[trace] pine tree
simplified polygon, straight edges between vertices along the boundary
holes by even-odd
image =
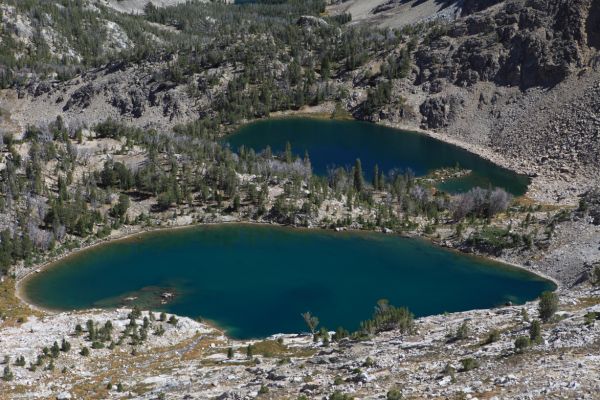
[[[377,163],[374,167],[373,173],[373,177],[372,184],[374,189],[377,190],[378,190],[380,186],[379,183],[379,169]]]
[[[70,343],[63,338],[62,341],[61,347],[61,351],[66,352],[70,351],[71,347]]]
[[[530,339],[533,343],[537,344],[541,343],[542,339],[541,334],[541,324],[539,320],[533,320],[531,324],[529,331],[530,335]]]
[[[91,341],[95,340],[96,335],[94,322],[91,319],[86,322],[86,326],[88,331],[88,339]]]
[[[292,163],[293,159],[293,157],[291,143],[288,141],[285,146],[285,162],[288,163]]]
[[[14,377],[14,376],[9,366],[5,366],[2,379],[5,381],[11,381]]]
[[[362,167],[360,159],[356,158],[355,164],[353,172],[354,180],[353,178],[354,188],[357,193],[361,193],[363,190],[364,184]]]
[[[556,312],[558,309],[558,305],[559,301],[558,296],[555,292],[546,291],[541,294],[539,303],[538,308],[540,318],[544,322],[548,322]]]
[[[53,358],[57,358],[60,352],[60,348],[57,342],[56,341],[53,344],[52,348],[51,346],[51,357]]]

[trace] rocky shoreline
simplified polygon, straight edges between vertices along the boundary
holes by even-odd
[[[207,31],[187,32],[201,46],[190,52],[152,53],[162,42],[179,35],[171,20],[163,23],[103,11],[90,3],[85,11],[110,33],[102,46],[131,50],[150,43],[148,58],[110,62],[95,68],[87,67],[76,36],[54,23],[60,15],[23,11],[15,1],[0,5],[0,18],[7,27],[2,36],[16,73],[11,88],[0,90],[0,146],[7,139],[1,167],[18,158],[29,162],[29,143],[19,143],[30,125],[53,141],[64,133],[63,156],[48,157],[37,200],[26,193],[21,206],[0,215],[1,225],[13,234],[20,211],[29,212],[30,200],[46,213],[45,189],[61,198],[61,178],[78,180],[91,171],[99,172],[109,158],[137,168],[146,160],[145,150],[126,137],[96,139],[89,128],[111,119],[145,130],[172,131],[176,124],[221,121],[213,133],[236,125],[239,115],[228,115],[216,100],[226,93],[248,106],[248,89],[256,90],[262,79],[247,80],[244,49],[231,44],[251,44],[259,57],[252,61],[273,75],[270,84],[290,100],[297,93],[316,98],[319,105],[271,113],[272,118],[292,116],[352,118],[417,132],[460,147],[500,166],[529,176],[532,180],[524,199],[491,222],[477,217],[463,228],[462,223],[430,221],[420,215],[395,233],[423,238],[445,247],[509,264],[556,282],[559,301],[557,313],[540,324],[539,302],[417,318],[411,331],[395,329],[360,338],[335,338],[332,334],[273,335],[269,338],[243,341],[231,339],[210,323],[133,309],[57,312],[30,305],[21,287],[30,276],[86,249],[152,232],[218,223],[272,223],[277,218],[253,220],[237,210],[227,217],[205,200],[188,202],[172,216],[174,200],[155,213],[159,191],[131,203],[129,222],[106,218],[118,204],[118,191],[107,190],[104,199],[94,199],[106,219],[91,223],[90,237],[113,232],[106,238],[89,240],[26,267],[23,262],[0,281],[0,399],[299,399],[408,399],[481,400],[596,399],[600,390],[600,280],[592,277],[600,262],[600,195],[594,213],[578,212],[585,192],[599,185],[600,75],[599,8],[594,1],[464,0],[443,9],[439,1],[327,1],[333,19],[349,11],[358,20],[413,27],[392,35],[394,42],[381,48],[386,31],[364,35],[350,47],[365,46],[364,61],[328,60],[328,75],[321,55],[353,38],[341,24],[323,35],[324,40],[342,39],[331,47],[318,47],[318,27],[334,23],[319,15],[292,20],[288,28],[313,44],[301,48],[300,78],[310,72],[312,84],[287,79],[291,60],[299,58],[285,47],[266,53],[257,50],[284,39],[264,30],[265,39],[248,34],[241,41],[226,35],[221,14],[206,14]],[[376,211],[369,206],[351,204],[346,211],[343,194],[320,206],[309,222],[313,229],[361,229],[357,216],[374,219]],[[35,54],[38,42],[51,50],[53,62],[76,55],[75,69],[61,77],[48,65],[49,74],[21,67],[17,59]],[[488,229],[505,232],[512,242],[479,248],[468,240]],[[58,167],[78,145],[86,161],[67,178]],[[209,53],[204,41],[236,56],[205,64],[195,53]],[[267,184],[266,204],[271,207],[284,191],[281,182]],[[242,122],[269,114],[271,104],[261,112],[245,110]],[[140,43],[125,25],[139,25],[147,28]],[[59,244],[80,239],[59,226]],[[30,175],[23,166],[12,182],[17,195],[19,178]],[[181,161],[165,152],[156,164]],[[140,12],[147,2],[131,0],[129,6]],[[35,229],[43,223],[35,221],[21,228]],[[320,99],[324,84],[330,94]],[[161,0],[159,5],[183,2]],[[81,138],[74,147],[76,129]],[[297,108],[295,97],[288,107]],[[85,34],[85,24],[76,27]]]
[[[270,221],[256,221],[240,219],[233,219],[227,216],[220,216],[221,220],[206,223],[202,222],[179,223],[175,221],[172,225],[149,228],[136,225],[113,231],[109,237],[93,240],[79,247],[67,250],[57,256],[51,257],[36,265],[25,267],[22,263],[14,267],[15,281],[15,295],[30,308],[51,314],[57,311],[41,307],[30,301],[24,293],[22,287],[28,278],[58,264],[63,260],[90,249],[120,241],[130,240],[145,234],[154,233],[168,233],[173,230],[184,229],[192,229],[196,227],[209,226],[224,224],[245,224],[274,225],[298,229],[328,229],[322,226],[306,227],[290,225],[275,224]],[[477,257],[505,264],[531,273],[554,283],[558,292],[562,291],[565,285],[561,280],[527,265],[515,263],[511,258],[496,257],[478,253]],[[446,243],[434,240],[421,234],[403,234],[403,236],[424,239],[439,246],[447,248],[452,251],[461,251],[453,246]],[[392,231],[378,231],[382,234],[398,234]],[[365,231],[362,229],[346,228],[345,231]]]
[[[152,341],[135,345],[131,352],[151,353],[166,346],[178,355],[175,359],[154,357],[153,362],[161,364],[170,360],[171,373],[163,374],[161,368],[142,368],[132,377],[122,377],[134,397],[152,399],[161,392],[169,398],[187,398],[189,389],[208,393],[197,398],[252,398],[265,395],[260,388],[276,393],[273,398],[284,397],[297,392],[311,396],[331,396],[338,389],[362,398],[378,398],[391,387],[390,374],[397,380],[407,382],[403,391],[408,398],[447,396],[452,393],[487,393],[509,384],[515,386],[512,393],[530,392],[527,371],[522,370],[517,374],[501,375],[506,367],[502,361],[506,354],[511,354],[512,343],[526,328],[512,328],[491,358],[485,353],[473,353],[484,357],[487,372],[496,376],[483,384],[473,373],[462,375],[462,380],[436,370],[445,370],[444,361],[458,374],[461,357],[472,355],[473,341],[456,346],[455,358],[444,359],[447,344],[441,339],[452,333],[459,321],[469,320],[471,324],[483,324],[487,329],[477,329],[476,342],[481,342],[489,330],[506,328],[509,323],[506,314],[517,320],[522,308],[535,315],[536,302],[525,305],[491,310],[480,310],[421,318],[417,322],[421,338],[410,343],[398,332],[374,336],[369,342],[342,342],[324,350],[323,343],[313,343],[311,337],[300,335],[279,335],[253,342],[231,340],[212,326],[187,320],[181,327],[175,323],[173,342]],[[547,250],[508,250],[499,257],[488,258],[515,266],[551,280],[557,284],[557,290],[567,307],[582,303],[586,305],[569,317],[569,321],[581,321],[587,313],[596,312],[597,290],[585,284],[574,286],[600,256],[598,245],[599,227],[591,223],[590,217],[572,219],[558,225],[556,237]],[[127,310],[60,313],[31,306],[39,312],[24,322],[1,329],[11,334],[0,342],[0,355],[26,357],[29,363],[33,353],[19,350],[27,348],[34,352],[41,352],[50,336],[44,334],[47,324],[62,326],[53,336],[60,341],[62,336],[73,338],[73,327],[63,322],[74,318],[81,321],[91,318],[114,321],[120,329],[125,329]],[[108,354],[102,349],[83,366],[73,362],[79,355],[67,359],[76,367],[73,371],[60,361],[54,363],[68,369],[61,378],[60,393],[49,381],[56,378],[55,370],[23,372],[11,367],[15,377],[8,386],[11,394],[23,392],[23,398],[30,398],[34,392],[26,388],[36,376],[35,391],[54,398],[80,398],[81,379],[88,380],[108,363],[123,362],[130,353],[121,351]],[[274,223],[270,221],[254,221],[234,216],[194,214],[167,218],[157,226],[158,218],[151,226],[129,225],[112,232],[108,238],[93,240],[32,267],[18,266],[16,270],[16,294],[22,302],[28,302],[20,287],[27,277],[77,252],[117,240],[126,240],[145,233],[212,223]],[[240,365],[228,361],[222,355],[230,346],[240,353],[251,343],[278,342],[279,338],[289,345],[277,350],[294,356],[275,355],[270,351],[256,359],[234,356]],[[464,246],[463,239],[454,237],[450,227],[441,226],[438,237],[430,237],[419,229],[413,235],[459,251],[474,252]],[[174,349],[190,340],[218,340],[207,354],[189,359]],[[542,347],[537,346],[529,354],[537,363],[563,350],[552,347],[550,339],[563,335],[565,328],[558,320],[559,328],[551,328],[550,338]],[[581,339],[589,330],[585,324],[575,325],[576,344],[569,342],[577,351],[592,352],[598,340],[597,331],[593,329],[591,339]],[[384,372],[348,373],[361,368],[359,359],[389,354],[380,367]],[[289,375],[311,373],[323,378],[274,378],[270,372],[285,364]],[[583,384],[579,383],[571,388],[576,393],[592,393],[594,385],[586,371]],[[124,392],[112,389],[104,393],[105,398],[120,398]],[[433,377],[418,377],[424,362]],[[409,362],[409,366],[398,369],[391,368],[398,359]],[[232,374],[236,376],[231,384],[222,384],[220,380]],[[80,338],[72,341],[83,349],[87,340]],[[191,384],[196,370],[201,371],[202,377]],[[140,384],[154,388],[147,393],[140,389]],[[548,388],[544,387],[532,392],[539,396]],[[109,387],[106,378],[95,386]],[[506,224],[522,223],[517,217]],[[258,389],[254,383],[262,379],[263,383]],[[438,326],[446,326],[443,336]],[[316,224],[313,228],[321,229],[326,226]],[[182,371],[189,376],[182,381]],[[538,217],[543,218],[545,213],[540,210]],[[437,360],[430,365],[432,354]],[[346,374],[342,382],[337,376]],[[563,394],[563,388],[554,388]],[[323,371],[322,365],[331,366]],[[333,357],[333,361],[321,361]],[[492,315],[493,321],[486,321]],[[533,379],[543,379],[534,375]]]
[[[594,398],[598,385],[596,374],[600,361],[596,354],[600,346],[600,324],[586,322],[588,313],[600,312],[599,289],[587,285],[561,294],[560,312],[553,322],[543,325],[541,342],[522,352],[514,350],[514,340],[528,332],[530,321],[537,317],[537,302],[488,310],[475,310],[416,319],[414,332],[408,335],[393,331],[381,333],[365,341],[343,340],[331,343],[313,342],[311,335],[274,335],[263,340],[232,340],[205,324],[178,317],[176,323],[161,322],[156,314],[149,328],[163,327],[165,333],[160,336],[150,334],[144,343],[134,346],[133,354],[123,346],[93,350],[88,356],[79,355],[80,349],[91,345],[86,332],[76,334],[75,324],[84,326],[90,318],[100,326],[111,320],[114,332],[123,331],[131,322],[130,309],[94,310],[54,314],[31,318],[19,326],[5,327],[0,342],[0,353],[11,356],[11,366],[17,354],[33,361],[42,348],[67,337],[72,349],[53,359],[53,369],[42,372],[12,367],[13,379],[0,387],[0,395],[15,399],[36,398],[71,399],[84,398],[93,391],[103,398],[117,399],[126,396],[142,399],[208,399],[295,398],[302,395],[312,398],[330,397],[337,391],[356,398],[384,398],[392,389],[399,390],[406,399],[435,398],[539,399],[557,396],[564,398]],[[464,338],[453,339],[464,323],[468,328]],[[149,314],[143,311],[136,321],[139,327]],[[477,361],[468,370],[463,366],[468,358]],[[248,345],[254,348],[252,356],[247,355]],[[488,340],[492,332],[498,332],[492,341]]]

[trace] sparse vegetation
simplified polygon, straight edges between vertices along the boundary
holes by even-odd
[[[369,334],[388,330],[397,329],[402,333],[407,333],[411,331],[413,327],[413,315],[407,308],[403,307],[397,308],[389,303],[389,301],[385,299],[378,300],[372,319],[361,322],[361,328],[360,333]]]
[[[401,400],[404,398],[402,394],[401,390],[400,390],[396,388],[392,388],[387,392],[386,397],[387,400]]]
[[[305,323],[309,329],[312,335],[314,336],[315,334],[316,329],[319,324],[319,319],[308,311],[302,314]]]
[[[540,297],[538,309],[540,319],[544,322],[548,322],[554,315],[558,309],[559,301],[557,293],[545,291]]]
[[[181,219],[196,222],[218,221],[221,217],[323,228],[352,228],[424,235],[441,243],[474,252],[536,260],[537,251],[551,246],[553,238],[562,234],[560,223],[597,218],[590,196],[583,196],[577,210],[525,204],[528,198],[515,201],[504,189],[476,188],[461,194],[444,193],[431,177],[416,177],[412,171],[384,171],[376,166],[372,179],[365,179],[360,158],[353,165],[330,168],[325,177],[313,174],[309,153],[297,158],[289,142],[282,153],[229,148],[219,138],[241,123],[306,106],[335,105],[332,117],[348,116],[348,108],[357,118],[428,124],[434,120],[399,95],[419,86],[418,101],[439,100],[435,110],[448,118],[460,108],[471,108],[467,94],[458,107],[442,90],[445,84],[457,86],[456,92],[482,92],[479,103],[484,116],[489,101],[499,109],[495,113],[505,113],[499,104],[514,102],[516,108],[526,92],[508,100],[505,89],[490,98],[484,87],[470,86],[476,82],[502,80],[505,74],[515,75],[507,86],[524,84],[523,80],[558,75],[571,68],[556,55],[570,36],[585,36],[565,52],[576,61],[579,53],[590,59],[580,64],[593,63],[595,52],[582,43],[595,41],[593,6],[583,32],[557,32],[545,19],[546,8],[558,9],[563,19],[553,25],[580,26],[569,2],[543,7],[542,0],[530,15],[520,9],[520,4],[483,23],[475,15],[462,25],[437,20],[400,29],[348,24],[352,14],[330,15],[323,0],[190,1],[164,8],[148,3],[143,14],[116,12],[102,2],[7,0],[0,6],[0,88],[15,88],[15,104],[33,97],[41,102],[56,100],[66,115],[82,115],[67,121],[61,116],[13,135],[0,129],[0,214],[5,217],[0,228],[0,326],[17,327],[34,314],[14,297],[14,275],[111,235],[111,232],[180,224]],[[29,360],[8,350],[2,377],[6,382],[25,376],[31,383],[49,377],[68,388],[71,373],[86,370],[93,360],[110,353],[110,369],[128,366],[126,359],[133,359],[168,375],[172,366],[159,362],[153,353],[196,360],[203,367],[271,370],[285,364],[303,371],[299,376],[309,392],[335,400],[351,399],[352,396],[332,389],[319,392],[318,369],[301,357],[306,354],[319,353],[319,360],[332,364],[325,382],[365,388],[361,371],[394,370],[385,352],[362,352],[358,364],[336,370],[336,358],[347,355],[346,349],[379,345],[373,334],[396,329],[399,334],[423,336],[422,323],[416,332],[412,312],[380,299],[372,316],[353,335],[340,326],[332,336],[309,311],[301,315],[319,348],[314,343],[300,350],[297,341],[306,339],[256,341],[244,348],[235,347],[247,360],[223,361],[236,358],[230,342],[218,335],[198,335],[170,346],[188,322],[179,324],[176,316],[162,313],[145,317],[139,306],[113,328],[111,322],[91,319],[41,342]],[[484,352],[486,367],[504,356],[516,333],[515,352],[521,353],[534,344],[540,345],[525,356],[507,357],[510,362],[532,358],[549,347],[542,343],[542,322],[557,326],[544,326],[544,335],[551,342],[560,327],[558,294],[547,292],[540,297],[539,318],[527,325],[516,318],[502,325],[472,323],[452,317],[452,330],[417,345],[439,350],[444,334],[460,351],[435,360],[437,368],[450,360]],[[76,389],[102,396],[115,387],[121,397],[154,396],[164,398],[128,376],[103,371]],[[145,71],[152,87],[137,101],[132,93],[118,93],[114,86],[96,87],[93,75],[122,77],[114,71],[136,69]],[[96,91],[113,96],[110,106],[122,115],[96,124],[88,123],[84,113]],[[166,119],[176,119],[188,112],[196,117],[171,129],[142,129],[120,121],[155,126],[142,115],[148,104]],[[578,310],[579,328],[592,335],[597,313],[579,311],[585,305],[565,303],[565,310]],[[268,398],[280,396],[278,383],[252,382],[252,392]],[[533,63],[519,59],[529,51],[514,51],[507,43],[519,43],[519,50],[545,49]],[[600,265],[586,265],[591,284],[600,285]],[[455,368],[449,362],[443,370],[445,385],[455,385]],[[393,373],[379,386],[379,395],[392,384],[405,384]],[[461,359],[462,371],[472,371],[480,362],[470,357]],[[99,165],[92,165],[89,149],[101,148]],[[391,386],[385,398],[402,399],[402,390]],[[409,341],[393,332],[394,348],[404,347]],[[188,105],[171,96],[185,92],[191,98]],[[472,347],[475,337],[487,344],[502,342],[485,348]],[[497,45],[507,57],[498,57],[487,50]],[[531,38],[528,32],[548,27],[546,34]],[[443,48],[452,48],[454,57],[442,60]],[[548,168],[555,168],[550,142]],[[70,353],[71,342],[85,360]],[[0,122],[12,122],[0,108]],[[521,308],[523,321],[530,323],[526,308]],[[479,375],[476,373],[458,376],[458,381]],[[486,42],[479,41],[478,30],[484,31]],[[148,341],[168,348],[146,347]],[[564,134],[574,144],[580,137]],[[14,395],[25,389],[19,381]],[[505,59],[515,63],[514,68],[505,65]],[[457,58],[470,61],[456,66]],[[500,18],[511,23],[500,27]]]
[[[350,395],[339,391],[335,391],[332,395],[327,398],[330,400],[351,400],[355,398]]]
[[[499,340],[500,340],[501,335],[499,331],[496,329],[494,329],[489,332],[484,344],[490,344],[498,341]]]
[[[470,333],[469,324],[468,326],[468,321],[463,321],[463,322],[458,328],[454,336],[455,341],[456,340],[463,340],[468,338]]]
[[[539,344],[542,342],[541,329],[541,324],[539,320],[533,320],[531,324],[529,331],[529,337],[532,344]]]
[[[466,372],[470,371],[479,367],[479,363],[476,359],[468,357],[470,358],[461,359],[462,368],[462,372]]]
[[[515,341],[514,345],[516,353],[521,353],[531,345],[531,342],[529,337],[525,336],[519,336]]]
[[[7,365],[4,367],[2,379],[7,382],[13,380],[14,376],[14,375],[9,366]]]

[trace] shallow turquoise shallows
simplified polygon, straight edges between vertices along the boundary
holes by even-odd
[[[282,152],[289,141],[295,154],[302,157],[308,151],[314,171],[320,175],[325,175],[329,166],[353,166],[356,158],[360,158],[365,175],[370,180],[375,163],[386,173],[395,168],[413,170],[417,176],[422,176],[435,169],[458,166],[472,170],[472,174],[462,178],[448,181],[437,186],[441,189],[453,193],[466,191],[474,187],[500,187],[517,196],[522,195],[528,190],[529,178],[498,166],[476,155],[458,147],[415,132],[403,131],[365,122],[353,121],[323,120],[306,118],[286,118],[259,121],[247,125],[224,139],[235,151],[242,145],[260,152],[269,145],[275,153]]]
[[[517,304],[536,298],[542,291],[554,289],[553,283],[519,269],[438,248],[424,241],[374,233],[339,233],[265,226],[228,224],[152,233],[94,248],[68,258],[51,268],[34,276],[24,284],[24,293],[34,303],[48,308],[69,310],[96,307],[111,307],[129,303],[122,301],[128,297],[136,297],[144,306],[193,317],[202,317],[213,321],[236,338],[264,337],[278,332],[292,333],[306,330],[300,314],[308,310],[318,316],[324,326],[334,329],[339,326],[356,330],[360,321],[370,317],[377,299],[387,298],[395,305],[408,306],[417,316],[496,306],[510,301]],[[166,290],[177,294],[173,302],[161,306],[155,299]]]

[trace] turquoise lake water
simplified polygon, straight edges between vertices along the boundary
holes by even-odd
[[[320,175],[326,175],[328,166],[353,166],[356,158],[360,158],[366,176],[370,181],[375,163],[385,173],[395,168],[413,170],[417,176],[422,176],[435,169],[458,166],[474,171],[470,175],[440,184],[438,188],[450,192],[463,192],[477,186],[485,188],[492,187],[500,187],[517,196],[522,195],[528,190],[529,178],[498,166],[476,155],[458,147],[418,133],[398,130],[366,122],[354,121],[325,120],[305,118],[286,118],[265,120],[246,125],[233,134],[224,139],[234,151],[243,145],[258,152],[270,145],[274,153],[283,152],[287,141],[291,142],[293,153],[301,157],[308,151],[314,172]]]
[[[439,248],[424,241],[374,233],[343,233],[264,226],[228,224],[152,233],[90,249],[67,258],[55,266],[35,275],[24,284],[24,294],[34,303],[45,307],[64,310],[132,305],[123,298],[136,296],[142,307],[212,320],[235,338],[264,337],[278,332],[291,333],[306,331],[300,313],[310,311],[319,317],[323,326],[333,329],[341,325],[351,330],[358,328],[360,321],[369,318],[378,299],[387,297],[393,305],[408,306],[417,316],[497,306],[510,301],[517,304],[536,298],[542,291],[554,289],[553,283],[519,269]],[[175,292],[174,302],[162,305],[156,300],[163,291]]]

